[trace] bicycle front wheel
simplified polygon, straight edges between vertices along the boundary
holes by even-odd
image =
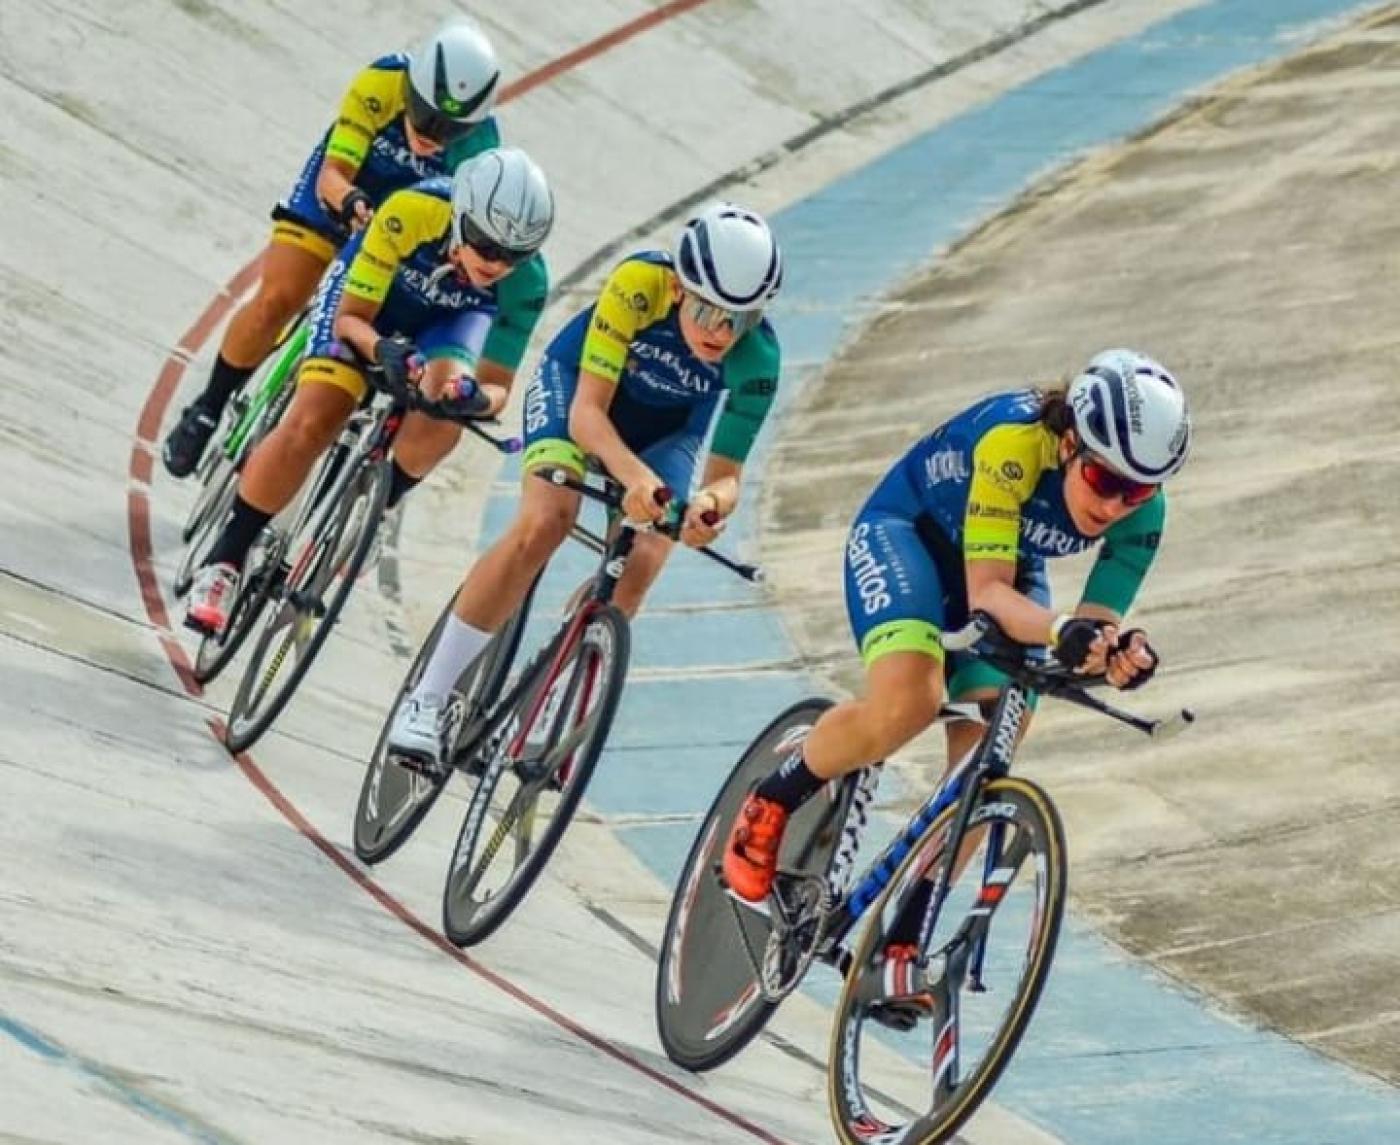
[[[915,888],[942,863],[956,803],[923,831],[868,912],[869,921],[855,946],[834,1014],[828,1062],[828,1102],[838,1140],[845,1145],[864,1145],[876,1138],[926,1145],[947,1142],[982,1103],[1009,1062],[1033,1014],[1051,967],[1065,905],[1066,867],[1063,828],[1054,804],[1039,786],[1016,776],[988,781],[979,794],[953,870],[947,897],[916,962],[895,961],[890,932],[913,902]]]
[[[578,631],[567,630],[551,646],[552,654],[538,656],[490,722],[498,731],[479,749],[486,762],[466,812],[444,888],[443,933],[458,946],[478,944],[497,929],[525,897],[558,844],[579,803],[607,739],[625,681],[630,645],[626,617],[612,605],[597,606]]]
[[[353,828],[355,854],[369,865],[385,860],[404,845],[428,813],[452,776],[451,757],[471,740],[500,693],[516,653],[533,598],[533,587],[522,605],[461,674],[449,698],[444,739],[447,744],[443,766],[436,771],[402,765],[386,751],[386,740],[399,704],[416,687],[456,601],[457,591],[452,594],[407,672],[382,727],[363,780]]]
[[[315,523],[304,538],[294,537],[289,548],[291,567],[274,608],[265,613],[262,627],[229,712],[226,741],[232,751],[246,750],[270,728],[302,682],[337,620],[371,551],[388,496],[390,477],[388,462],[364,465],[348,479],[335,503],[313,518]]]

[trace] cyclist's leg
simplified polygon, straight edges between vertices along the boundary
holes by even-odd
[[[438,399],[449,382],[473,375],[484,343],[492,323],[491,315],[479,310],[468,310],[451,316],[427,328],[413,339],[428,363],[421,387],[427,398]],[[393,461],[394,471],[389,503],[391,507],[454,449],[463,432],[459,425],[410,412],[405,419],[394,446]]]
[[[326,269],[335,256],[336,244],[312,227],[288,217],[280,217],[261,257],[261,275],[255,294],[236,311],[226,329],[210,377],[195,402],[217,418],[229,398],[265,358],[288,323],[307,305]]]
[[[907,516],[884,510],[873,497],[854,521],[845,549],[845,580],[848,615],[866,667],[866,694],[834,706],[820,716],[801,748],[758,785],[741,809],[724,855],[724,875],[737,894],[752,901],[762,899],[770,889],[787,817],[829,780],[881,761],[933,723],[944,696],[943,653],[938,636],[944,621],[944,590],[937,566],[921,542],[914,522]]]
[[[336,261],[313,306],[308,356],[299,373],[295,395],[281,421],[247,458],[230,519],[205,560],[205,567],[222,566],[239,570],[264,524],[292,500],[320,455],[332,441],[367,389],[362,373],[336,341],[333,329],[346,263]]]
[[[953,703],[977,702],[989,716],[991,706],[1007,679],[1004,673],[977,659],[955,654],[948,659],[948,694]],[[1016,589],[1047,609],[1051,606],[1051,595],[1044,560],[1036,558],[1022,561],[1018,566],[1015,584]],[[948,748],[948,768],[966,757],[978,743],[982,734],[981,726],[968,721],[952,720],[945,725]],[[1037,696],[1031,692],[1028,697],[1029,711],[1022,725],[1020,739],[1028,733],[1037,704]],[[964,601],[960,611],[965,612],[966,606]]]
[[[712,418],[715,402],[699,403],[691,412],[682,428],[650,444],[635,443],[627,424],[619,425],[624,440],[679,498],[688,499],[692,490],[709,423]],[[637,536],[625,570],[614,595],[614,602],[629,618],[634,617],[651,585],[660,573],[675,544],[671,539],[655,533],[642,533]]]
[[[414,692],[405,698],[390,734],[390,744],[409,748],[425,738],[433,710],[494,633],[520,607],[534,579],[567,536],[579,509],[579,494],[530,477],[540,467],[563,467],[579,477],[584,475],[584,454],[567,436],[568,411],[577,382],[577,367],[547,351],[536,371],[526,395],[526,444],[522,492],[516,515],[502,536],[471,566]]]

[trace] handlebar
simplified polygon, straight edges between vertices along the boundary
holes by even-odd
[[[417,412],[435,420],[450,422],[468,430],[502,454],[517,454],[524,448],[520,437],[510,436],[499,437],[487,431],[483,426],[499,426],[500,422],[494,415],[473,412],[450,405],[441,399],[429,399],[415,385],[403,393],[386,385],[384,371],[378,365],[366,364],[364,368],[370,385],[379,392],[384,394],[405,411]]]
[[[601,489],[575,477],[566,469],[559,467],[544,467],[534,471],[535,475],[559,487],[571,489],[617,513],[621,514],[624,489],[612,478],[603,474],[605,483]],[[641,531],[653,531],[674,539],[679,539],[686,504],[676,498],[673,490],[664,486],[655,493],[657,505],[671,506],[670,520],[648,525],[627,521],[628,525]],[[706,546],[694,550],[751,583],[763,583],[764,573],[760,566],[737,560]],[[718,515],[711,511],[701,515],[706,524],[712,526],[718,522]]]
[[[1021,644],[1007,636],[993,617],[982,611],[975,611],[964,628],[941,634],[940,642],[945,650],[973,656],[1002,671],[1024,687],[1101,713],[1158,739],[1169,738],[1181,732],[1195,720],[1195,713],[1187,707],[1164,719],[1148,719],[1128,713],[1089,694],[1088,689],[1106,684],[1105,676],[1085,677],[1068,668],[1043,658],[1038,646]]]

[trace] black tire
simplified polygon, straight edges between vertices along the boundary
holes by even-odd
[[[181,540],[186,544],[207,525],[213,507],[219,498],[226,483],[227,474],[235,468],[234,464],[227,456],[224,449],[224,440],[237,421],[236,413],[215,440],[206,450],[194,474],[199,484],[199,491],[191,507],[181,531]]]
[[[361,788],[352,831],[355,853],[360,860],[370,865],[384,861],[405,844],[434,805],[454,771],[449,765],[432,775],[402,766],[388,757],[384,746],[396,711],[403,698],[416,687],[458,594],[455,589],[409,667],[381,728]],[[496,701],[509,674],[528,616],[534,593],[533,585],[521,606],[456,680],[451,703],[461,711],[452,734],[451,755],[464,750],[481,725],[482,717]]]
[[[990,1008],[1002,995],[1008,999],[1000,1022],[968,1022],[968,1029],[975,1037],[988,1030],[985,1056],[959,1081],[954,1073],[961,1065],[963,1020],[932,1029],[942,1018],[921,1021],[913,1037],[928,1035],[931,1059],[944,1033],[955,1053],[944,1055],[942,1065],[952,1066],[946,1077],[941,1066],[925,1071],[920,1087],[929,1111],[899,1125],[887,1124],[892,1112],[880,1091],[862,1081],[860,1029],[869,1018],[869,999],[862,1000],[860,983],[880,974],[875,958],[887,945],[880,919],[897,917],[898,907],[885,911],[893,896],[902,895],[917,867],[940,854],[957,804],[949,807],[924,830],[865,915],[873,921],[858,937],[834,1012],[828,1062],[828,1105],[838,1140],[845,1145],[866,1145],[873,1132],[889,1132],[910,1145],[935,1145],[948,1141],[984,1101],[1011,1058],[1033,1014],[1052,964],[1066,900],[1066,864],[1063,826],[1053,803],[1040,787],[1024,779],[1009,776],[987,782],[974,809],[972,824],[984,823],[983,839],[1000,829],[1013,844],[998,843],[1001,868],[995,907],[950,912],[952,897],[945,903],[946,931],[941,920],[929,949],[947,951],[947,936],[973,924],[990,932],[1011,927],[1018,908],[1009,905],[1016,876],[1027,869],[1034,876],[1029,888],[1033,897],[1022,905],[1029,921],[1027,942],[1011,944],[1009,958],[988,958],[989,965],[1021,963],[1015,990],[1009,994],[994,981],[989,992],[967,987],[969,999],[986,999]],[[974,876],[964,887],[964,896],[983,885],[982,866],[974,859],[964,864],[961,874]],[[962,1014],[964,1003],[959,990],[952,1013]],[[938,980],[945,984],[955,978],[944,968]],[[942,955],[945,966],[953,956]]]
[[[791,706],[774,719],[744,751],[702,821],[683,868],[671,903],[658,962],[655,1001],[658,1035],[668,1057],[678,1065],[696,1072],[714,1069],[738,1053],[761,1031],[778,1005],[765,999],[748,950],[763,951],[772,929],[767,915],[737,903],[720,881],[715,868],[739,807],[756,781],[775,770],[833,701],[813,696]],[[808,802],[793,815],[786,830],[779,863],[782,869],[826,878],[840,844],[854,793],[863,773],[855,773]]]
[[[309,544],[313,549],[284,580],[272,610],[264,612],[261,631],[246,666],[228,716],[225,743],[234,752],[246,750],[268,730],[295,693],[333,629],[372,548],[387,503],[390,481],[390,463],[382,461],[360,467],[344,484],[335,503],[314,516]],[[296,659],[279,685],[273,686],[286,657],[297,647]],[[297,561],[298,538],[293,537],[289,551]],[[312,630],[299,640],[298,629],[309,623]]]
[[[191,514],[191,524],[184,533],[185,546],[172,579],[171,589],[176,597],[183,597],[191,586],[195,570],[201,566],[227,520],[237,492],[239,477],[239,470],[218,450],[219,464],[210,476],[210,481],[201,491],[196,507],[200,512]]]
[[[241,420],[247,405],[246,395],[255,395],[264,384],[269,373],[279,365],[279,353],[304,316],[298,316],[283,329],[272,348],[234,400],[229,403],[222,430],[205,452],[195,473],[201,489],[192,505],[181,533],[182,541],[188,546],[197,533],[207,532],[211,516],[221,522],[225,514],[217,509],[229,470],[241,470],[242,462],[256,445],[280,420],[295,390],[292,380],[300,359],[289,366],[288,377],[276,397],[264,408],[258,424],[251,428],[237,457],[229,458],[226,449],[226,442]],[[175,588],[176,594],[181,595],[187,590],[189,574],[199,563],[187,554],[182,562],[186,589]],[[180,582],[181,574],[177,572],[176,583]]]
[[[192,669],[194,679],[202,685],[213,681],[235,657],[254,628],[272,596],[280,577],[280,544],[277,551],[267,555],[267,559],[257,561],[253,573],[243,579],[230,611],[229,620],[221,637],[202,636],[197,647]],[[254,567],[254,560],[250,558],[249,565]]]
[[[522,901],[551,856],[575,812],[605,744],[623,690],[630,651],[630,633],[626,618],[615,606],[596,606],[576,636],[568,628],[549,643],[552,654],[538,655],[511,691],[502,709],[491,714],[492,731],[479,750],[489,756],[466,811],[444,887],[442,928],[451,942],[462,947],[478,944],[495,931]],[[482,884],[507,838],[515,836],[509,874],[501,886],[482,893]],[[543,745],[529,743],[529,736],[543,716]],[[550,671],[556,660],[562,665],[558,674]],[[558,655],[564,638],[573,642]],[[533,831],[542,818],[543,824],[537,838]],[[496,822],[488,839],[488,823]]]

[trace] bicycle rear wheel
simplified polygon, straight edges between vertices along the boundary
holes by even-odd
[[[886,959],[889,936],[919,880],[942,860],[956,806],[950,807],[922,833],[867,914],[870,920],[857,941],[835,1010],[828,1061],[828,1101],[838,1140],[847,1145],[864,1145],[876,1138],[926,1145],[947,1142],[981,1104],[1010,1060],[1034,1012],[1052,962],[1065,904],[1066,866],[1062,823],[1052,802],[1039,786],[1015,776],[988,781],[978,796],[945,902],[918,964],[895,968]]]
[[[232,751],[246,750],[269,729],[298,688],[336,623],[372,548],[388,496],[390,480],[389,463],[382,461],[363,465],[347,479],[335,501],[313,516],[307,538],[292,537],[289,549],[294,565],[282,584],[274,609],[264,614],[261,629],[228,715],[226,742]]]
[[[493,741],[480,750],[486,752],[486,769],[475,788],[466,813],[445,884],[443,902],[443,933],[459,947],[479,943],[496,930],[522,901],[551,856],[575,812],[605,744],[625,682],[630,646],[628,623],[617,607],[597,606],[578,631],[566,628],[550,645],[550,654],[538,656],[513,688],[503,710],[492,713]]]
[[[768,904],[748,904],[732,896],[719,878],[721,851],[742,802],[757,781],[772,772],[800,744],[831,700],[815,697],[798,702],[775,718],[743,753],[710,807],[687,857],[671,904],[659,958],[655,998],[658,1034],[668,1058],[687,1069],[699,1072],[715,1068],[742,1050],[762,1029],[779,1003],[765,996],[764,984],[754,962],[767,952],[773,927]],[[845,837],[848,861],[854,861],[855,834],[847,832],[849,812],[861,772],[828,786],[790,818],[779,860],[779,869],[802,878],[826,879]]]
[[[454,590],[407,672],[379,733],[362,785],[353,827],[353,840],[356,856],[372,865],[391,857],[411,836],[445,788],[454,770],[447,761],[468,747],[481,727],[483,717],[495,702],[509,674],[528,616],[534,593],[533,585],[521,606],[460,675],[448,701],[445,763],[435,772],[399,764],[384,748],[398,705],[417,685],[458,595]]]

